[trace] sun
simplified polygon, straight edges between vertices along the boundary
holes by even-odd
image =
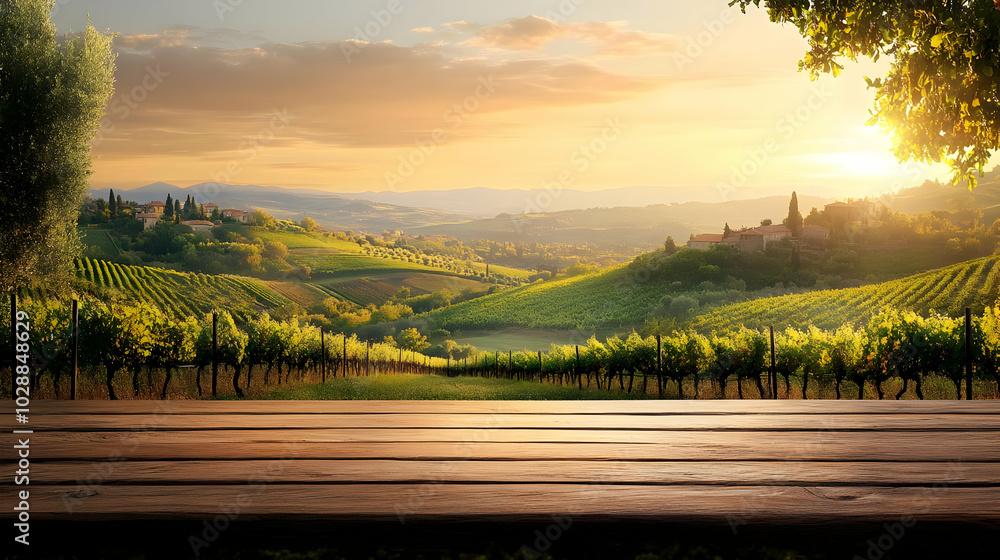
[[[878,175],[885,175],[891,173],[894,162],[882,156],[867,152],[842,152],[834,155],[829,159],[840,168],[841,173],[849,175],[869,176]]]

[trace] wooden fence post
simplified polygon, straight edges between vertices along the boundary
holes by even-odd
[[[965,367],[966,389],[966,400],[973,400],[973,372],[972,349],[972,326],[971,309],[967,307],[965,310]]]
[[[347,338],[346,333],[342,333],[343,339],[342,366],[343,365],[344,378],[346,379],[348,375],[348,369],[347,371],[348,366],[347,357]]]
[[[575,373],[576,373],[578,385],[578,389],[582,391],[582,373],[580,370],[580,366],[579,345],[575,345],[576,357]]]
[[[17,396],[16,391],[17,385],[16,381],[17,375],[17,346],[16,327],[17,319],[16,321],[18,307],[17,302],[17,291],[16,288],[11,292],[10,299],[10,314],[11,368],[11,398],[16,400]]]
[[[539,382],[542,383],[543,381],[542,377],[543,373],[542,358],[542,352],[538,351],[539,374]]]
[[[778,400],[777,377],[775,351],[775,342],[773,325],[769,326],[770,334],[770,351],[771,363],[769,376],[772,392],[772,397],[774,400]]]
[[[79,347],[79,317],[78,300],[74,299],[72,302],[72,324],[71,347],[71,365],[72,369],[71,386],[71,400],[77,400],[78,365]]]
[[[663,395],[663,388],[664,384],[662,380],[662,347],[661,334],[657,333],[656,337],[657,345],[657,369],[658,397],[662,399]]]
[[[371,343],[369,340],[366,344],[366,348],[365,371],[365,377],[369,376],[370,372],[370,355]]]
[[[325,340],[325,331],[321,330],[321,374],[322,382],[326,384],[326,363]]]
[[[217,394],[218,366],[218,312],[213,310],[212,353],[212,395],[214,398]]]

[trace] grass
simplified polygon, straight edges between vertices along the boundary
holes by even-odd
[[[272,231],[252,226],[233,225],[229,228],[249,239],[260,238],[265,242],[274,241],[280,242],[290,249],[310,248],[329,249],[347,253],[361,253],[358,244],[317,233],[312,233],[281,231]]]
[[[523,381],[469,377],[451,377],[407,374],[403,375],[384,375],[331,380],[326,384],[305,385],[290,389],[281,387],[271,391],[262,398],[273,400],[600,400],[639,399],[644,397],[638,394],[600,391],[596,389],[582,389]]]
[[[78,228],[82,244],[86,247],[94,248],[86,253],[93,258],[113,258],[119,256],[120,252],[118,248],[112,240],[109,234],[109,230],[105,228]]]

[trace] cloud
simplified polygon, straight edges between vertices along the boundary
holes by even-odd
[[[650,54],[661,54],[673,52],[681,43],[672,36],[625,29],[627,22],[598,22],[560,23],[541,17],[532,15],[513,19],[499,25],[483,26],[463,21],[446,24],[447,29],[476,33],[465,44],[472,46],[536,51],[559,39],[570,39],[596,46],[599,54],[610,56],[632,56]]]
[[[268,44],[246,48],[205,47],[192,44],[203,33],[190,30],[169,30],[154,36],[129,35],[119,38],[115,93],[96,152],[105,160],[140,155],[201,154],[206,158],[229,158],[246,139],[266,127],[274,110],[286,110],[295,118],[268,146],[321,146],[331,149],[408,147],[437,128],[447,129],[449,142],[498,133],[511,126],[511,120],[493,116],[510,111],[569,107],[626,100],[665,85],[665,79],[618,74],[589,63],[539,59],[498,61],[460,57],[423,45],[411,48],[382,43],[329,42],[296,44]],[[474,117],[456,127],[455,111],[472,96],[485,78],[496,83],[496,92],[477,104]],[[150,72],[164,77],[150,89]]]

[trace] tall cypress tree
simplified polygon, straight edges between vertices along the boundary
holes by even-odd
[[[791,230],[793,236],[798,237],[801,231],[803,223],[803,219],[798,207],[797,194],[793,191],[790,202],[788,216],[785,221],[785,225]]]
[[[165,203],[164,211],[163,215],[166,217],[172,217],[174,212],[173,201],[170,194],[168,193]]]
[[[116,218],[118,213],[118,209],[117,202],[113,189],[110,189],[109,198],[109,212],[112,219]]]

